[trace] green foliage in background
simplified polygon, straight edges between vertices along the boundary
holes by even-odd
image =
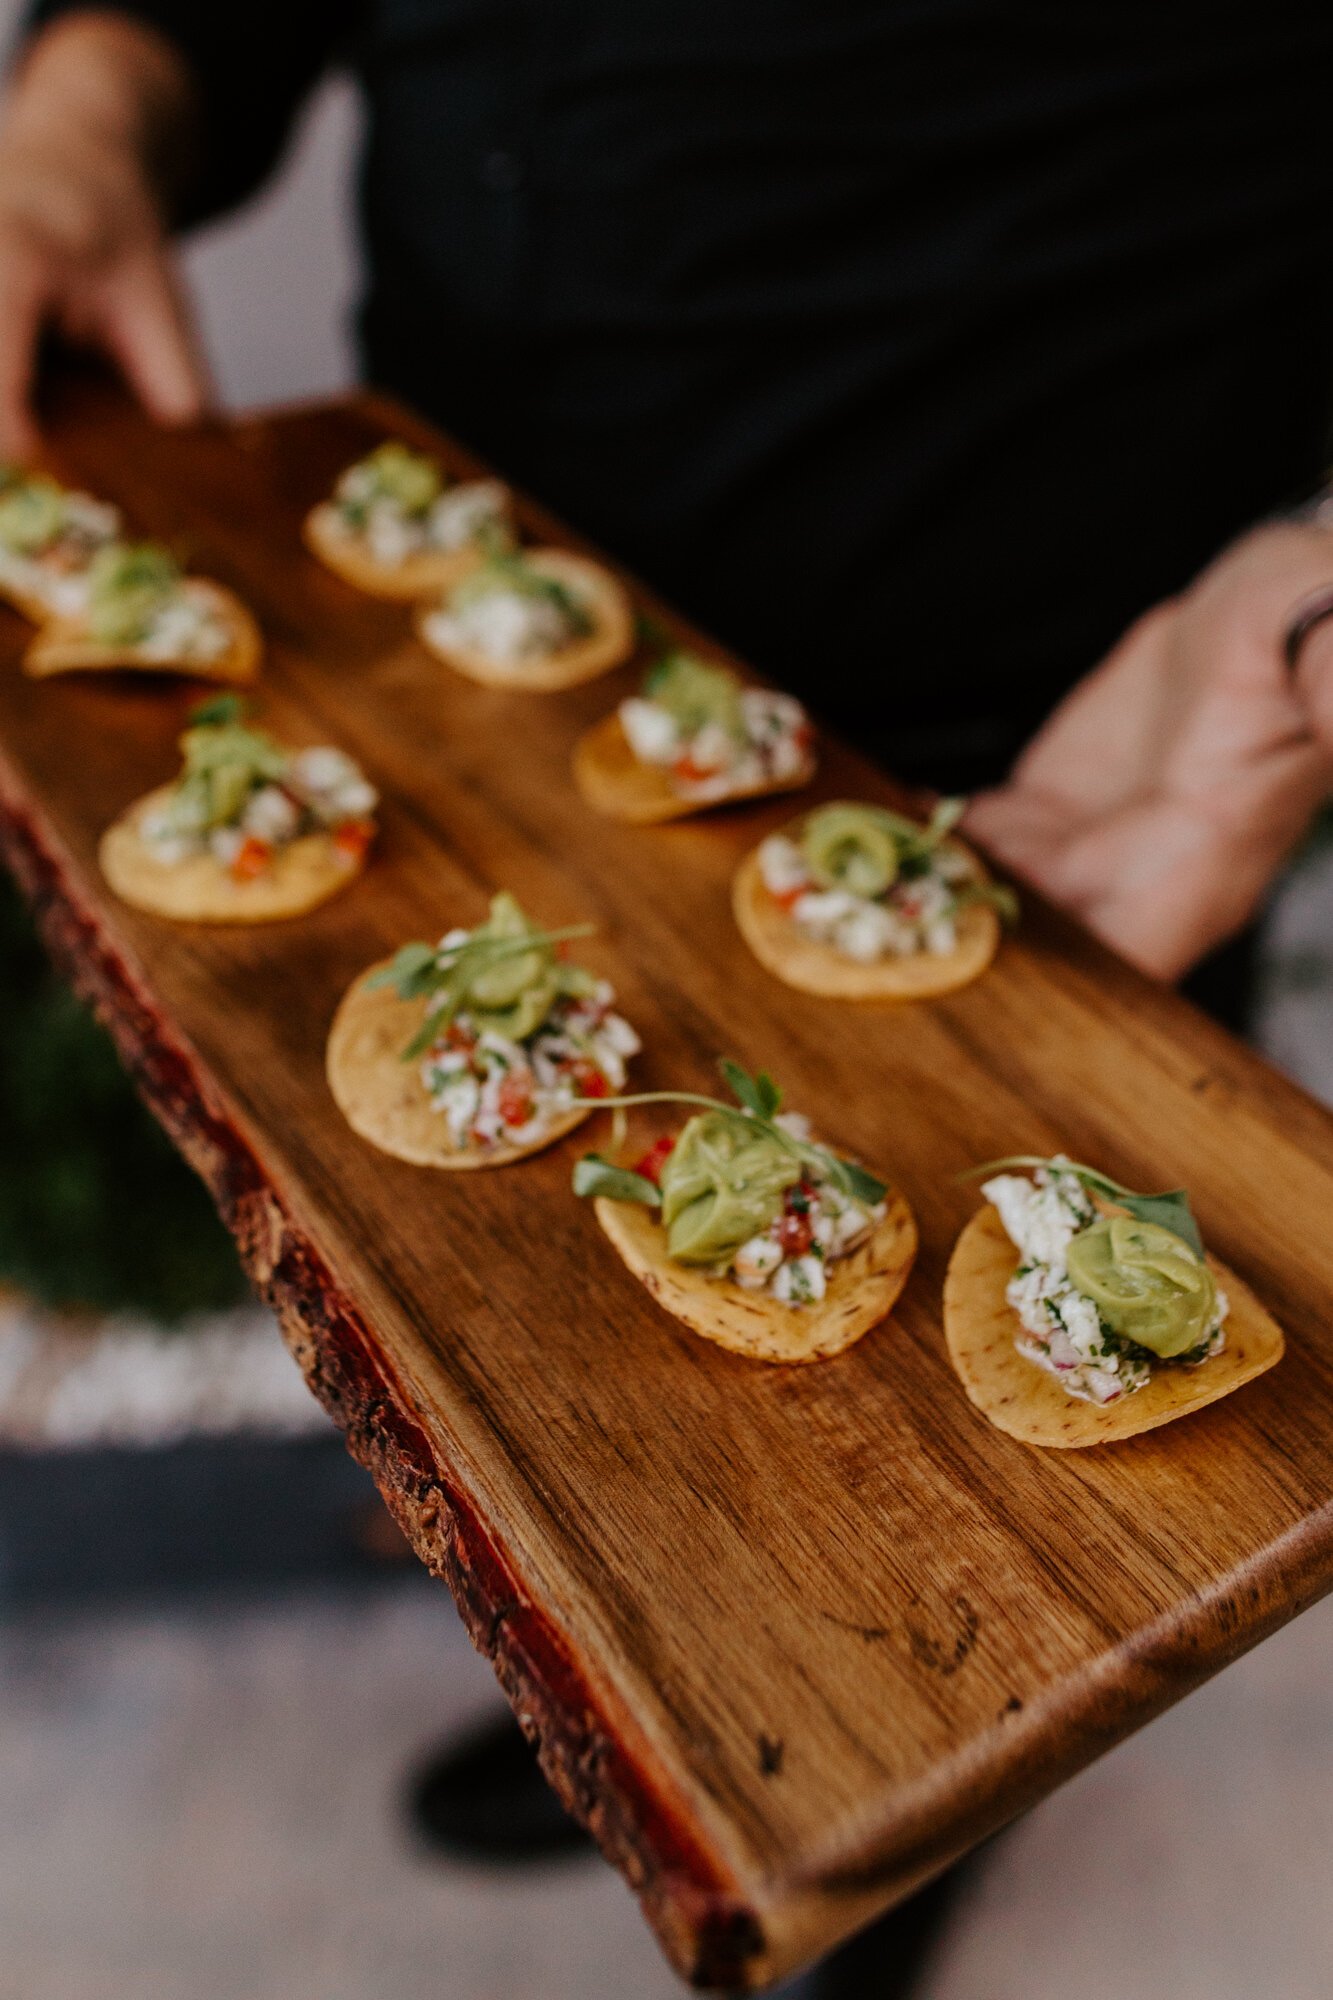
[[[0,873],[0,1279],[53,1306],[138,1310],[165,1321],[237,1302],[247,1290],[234,1249],[205,1192],[135,1096],[105,1032],[51,969],[13,885]]]

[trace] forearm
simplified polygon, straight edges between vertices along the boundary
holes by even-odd
[[[38,168],[48,160],[98,176],[124,199],[151,203],[163,227],[178,213],[195,170],[196,91],[187,61],[173,43],[148,25],[108,10],[66,14],[38,31],[21,53],[0,116],[0,161],[19,159]],[[90,213],[83,205],[43,202],[42,223],[67,238],[70,255],[96,255],[100,245],[86,241]],[[16,185],[38,188],[40,175],[25,174]]]

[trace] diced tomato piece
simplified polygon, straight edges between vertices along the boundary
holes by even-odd
[[[520,1127],[526,1124],[532,1116],[535,1108],[530,1078],[522,1073],[508,1075],[501,1085],[496,1101],[499,1114],[504,1123],[512,1127]]]
[[[242,882],[254,880],[264,872],[270,862],[273,850],[269,844],[250,835],[243,842],[231,864],[231,873],[235,879]]]
[[[803,884],[790,889],[781,891],[769,891],[773,901],[784,911],[790,911],[798,900],[806,893],[807,885]]]
[[[354,819],[341,822],[333,832],[333,843],[338,853],[354,863],[363,859],[375,835],[374,822],[368,819]]]
[[[569,1074],[578,1095],[587,1098],[600,1098],[609,1094],[610,1087],[604,1074],[592,1060],[585,1058],[578,1058],[570,1066]]]
[[[808,1213],[790,1210],[783,1215],[778,1225],[778,1241],[786,1257],[797,1257],[804,1255],[810,1248],[813,1238],[811,1223]]]
[[[784,1202],[784,1213],[778,1225],[778,1243],[787,1257],[803,1256],[811,1247],[813,1235],[809,1212],[812,1190],[808,1183],[803,1180],[787,1190]]]
[[[638,1161],[634,1171],[654,1184],[659,1185],[663,1167],[673,1151],[676,1142],[674,1136],[664,1134]]]
[[[449,1024],[444,1033],[444,1042],[448,1048],[469,1053],[475,1048],[477,1038],[473,1033],[454,1021]]]
[[[700,783],[715,777],[719,774],[717,767],[700,766],[687,754],[676,761],[672,768],[674,777],[685,783]]]

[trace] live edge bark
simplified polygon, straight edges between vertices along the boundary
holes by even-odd
[[[761,1927],[608,1725],[592,1689],[555,1628],[526,1595],[512,1562],[441,1464],[357,1311],[282,1204],[252,1149],[216,1101],[196,1059],[163,1018],[80,897],[71,875],[0,764],[0,853],[28,898],[51,955],[102,1019],[141,1095],[213,1196],[255,1287],[273,1309],[310,1389],[344,1432],[349,1450],[368,1470],[422,1562],[448,1585],[474,1644],[488,1658],[561,1801],[589,1828],[608,1860],[625,1874],[678,1971],[696,1985],[737,1991],[752,1986],[765,1951]]]

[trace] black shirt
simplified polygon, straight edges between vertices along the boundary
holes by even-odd
[[[350,59],[366,89],[370,123],[361,194],[370,272],[361,325],[368,370],[480,448],[751,657],[898,763],[947,780],[969,742],[992,768],[1139,610],[1180,586],[1230,535],[1316,477],[1324,455],[1333,346],[1333,146],[1328,142],[1333,9],[1286,0],[1009,0],[287,0],[131,0],[190,54],[204,95],[208,181],[200,202],[217,205],[245,191],[273,159],[300,95],[334,53]]]

